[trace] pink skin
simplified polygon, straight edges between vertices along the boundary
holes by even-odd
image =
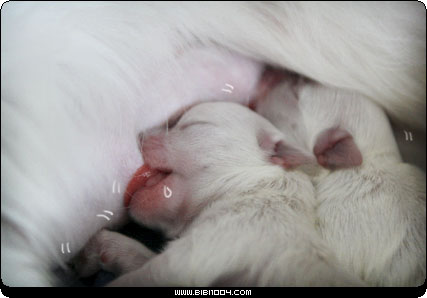
[[[256,91],[251,99],[249,104],[249,108],[256,111],[256,107],[258,102],[262,101],[272,90],[285,80],[288,82],[293,82],[296,86],[298,81],[303,79],[302,77],[299,76],[294,73],[280,69],[270,67],[266,67],[263,72],[261,77],[257,85]],[[309,81],[308,79],[304,79],[305,80]]]
[[[320,134],[316,142],[316,144],[313,150],[319,164],[324,167],[330,169],[347,168],[361,165],[363,160],[362,156],[358,148],[353,139],[352,135],[345,130],[338,128],[331,128]]]
[[[152,217],[164,217],[167,219],[174,216],[174,213],[179,213],[186,194],[185,182],[178,174],[167,174],[161,173],[152,178],[155,179],[154,185],[142,187],[141,189],[134,194],[130,204],[130,211],[132,216],[137,219],[145,219],[150,222]]]
[[[136,220],[148,225],[152,222],[164,222],[171,225],[175,221],[181,221],[186,214],[185,198],[188,194],[188,188],[185,179],[179,174],[173,171],[168,164],[168,151],[166,147],[166,137],[164,133],[152,135],[144,140],[142,151],[145,163],[153,170],[157,173],[149,178],[141,188],[134,193],[130,202],[130,215]]]
[[[284,71],[276,69],[269,67],[267,67],[264,71],[257,85],[256,91],[251,100],[248,107],[255,111],[257,102],[262,99],[266,97],[268,93],[286,77],[286,73]]]
[[[312,164],[316,161],[312,157],[307,155],[300,151],[290,146],[288,146],[282,141],[274,145],[276,146],[274,150],[276,155],[271,157],[271,162],[280,166],[288,170],[293,169],[302,165],[307,164]]]
[[[167,160],[168,156],[166,151],[165,142],[165,134],[157,134],[155,135],[151,135],[145,138],[143,145],[142,152],[145,163],[150,165],[151,168],[155,168],[166,172],[169,171],[167,164]]]

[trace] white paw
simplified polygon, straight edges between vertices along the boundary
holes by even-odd
[[[108,232],[110,231],[102,230],[91,238],[83,249],[72,261],[73,266],[77,274],[82,277],[86,277],[90,276],[94,274],[102,268],[102,262],[105,257],[106,241]]]

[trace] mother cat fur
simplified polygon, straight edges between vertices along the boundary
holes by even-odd
[[[306,159],[309,163],[314,156],[325,169],[312,176],[316,191],[318,229],[323,237],[336,254],[340,262],[348,270],[355,273],[370,285],[379,286],[421,286],[426,280],[426,186],[425,174],[416,167],[402,162],[389,122],[383,110],[358,94],[324,86],[301,79],[289,78],[263,98],[256,101],[256,111],[267,118],[290,139],[310,153],[305,156],[299,155],[299,161]]]
[[[137,145],[137,134],[163,122],[178,109],[203,99],[231,100],[244,102],[252,93],[262,66],[259,61],[293,70],[323,83],[360,92],[384,107],[396,119],[425,129],[425,32],[425,10],[422,3],[372,2],[368,3],[274,2],[212,2],[205,5],[195,2],[176,3],[150,2],[119,3],[115,2],[7,2],[2,6],[1,29],[1,136],[2,183],[1,204],[1,279],[8,286],[38,286],[55,285],[57,280],[51,269],[63,265],[102,227],[116,227],[124,220],[123,195],[121,191],[142,162]],[[104,209],[114,213],[109,221],[96,216]],[[226,83],[235,86],[232,93],[221,92]],[[70,252],[61,252],[61,246],[69,245]],[[232,54],[222,48],[237,52]]]

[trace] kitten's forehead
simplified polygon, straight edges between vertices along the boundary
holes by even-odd
[[[183,126],[194,123],[204,123],[213,124],[217,131],[219,137],[228,136],[232,142],[244,139],[246,141],[256,139],[261,132],[269,134],[274,140],[283,138],[283,134],[271,123],[266,119],[260,115],[254,112],[247,107],[239,104],[228,102],[212,102],[197,105],[187,112],[186,118],[183,117],[181,124]],[[208,126],[204,126],[200,128],[203,129]]]

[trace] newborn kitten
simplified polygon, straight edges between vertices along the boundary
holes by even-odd
[[[165,121],[175,111],[201,99],[232,100],[241,102],[251,95],[251,88],[258,78],[259,66],[254,60],[286,68],[333,86],[359,91],[385,108],[397,119],[412,124],[425,131],[426,33],[424,6],[417,2],[313,2],[269,1],[251,2],[238,1],[202,3],[196,2],[111,2],[9,1],[2,6],[1,87],[2,166],[1,279],[7,286],[46,286],[55,284],[56,278],[51,269],[65,264],[101,227],[116,227],[124,220],[123,191],[124,185],[142,162],[136,144],[138,133]],[[96,216],[104,209],[115,214],[108,220]],[[242,55],[227,54],[229,49]],[[66,244],[69,251],[61,251]]]
[[[290,139],[309,150],[325,170],[314,175],[313,179],[316,189],[318,228],[323,237],[334,250],[339,260],[347,270],[355,273],[362,279],[372,286],[418,286],[424,284],[426,271],[426,197],[425,174],[415,167],[402,162],[386,115],[379,107],[358,94],[324,86],[293,77],[272,90],[265,98],[257,100],[255,110],[273,123]]]
[[[114,286],[312,286],[362,286],[360,281],[340,268],[334,256],[315,231],[314,190],[309,178],[306,174],[296,171],[284,171],[281,166],[288,166],[289,156],[298,151],[268,121],[244,107],[233,103],[204,103],[194,107],[184,114],[168,134],[159,131],[146,137],[142,149],[145,163],[160,172],[147,182],[146,186],[137,191],[130,202],[130,214],[137,221],[145,225],[162,229],[170,238],[178,238],[170,242],[161,254],[154,256],[141,245],[136,245],[133,240],[123,240],[124,236],[113,232],[103,231],[91,241],[81,256],[86,264],[81,264],[80,271],[88,273],[97,269],[97,263],[100,259],[104,268],[125,274],[112,282]],[[170,188],[169,197],[165,192],[165,187]]]

